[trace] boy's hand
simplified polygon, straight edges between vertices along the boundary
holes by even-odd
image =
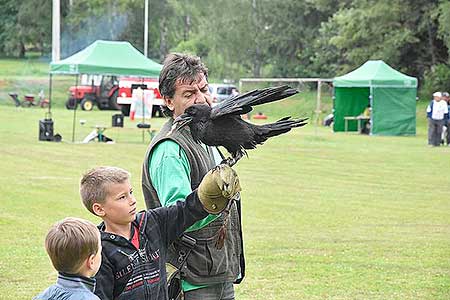
[[[239,179],[236,172],[230,167],[224,164],[220,164],[208,172],[204,177],[197,190],[198,196],[203,205],[204,209],[209,213],[214,214],[218,214],[224,210],[228,203],[241,189],[239,182]]]

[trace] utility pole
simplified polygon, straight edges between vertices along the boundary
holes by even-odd
[[[145,4],[144,23],[144,56],[147,57],[148,57],[148,13],[149,5],[148,1],[150,0],[145,0]]]
[[[52,3],[52,62],[58,62],[60,59],[60,0],[53,0]]]

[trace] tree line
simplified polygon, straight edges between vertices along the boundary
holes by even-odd
[[[450,89],[450,1],[446,0],[234,0],[149,0],[149,34],[148,57],[161,63],[166,54],[173,51],[190,52],[199,55],[207,64],[214,79],[237,79],[243,77],[332,77],[344,74],[370,59],[381,59],[400,71],[419,78],[423,91]],[[111,40],[127,40],[142,52],[144,25],[144,0],[61,0],[61,58],[72,55],[98,39]],[[25,57],[30,50],[44,57],[51,57],[51,31],[52,1],[12,0],[0,0],[0,56]]]

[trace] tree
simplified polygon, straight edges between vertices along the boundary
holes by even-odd
[[[23,47],[21,57],[25,56],[25,44],[27,44],[39,51],[44,55],[50,49],[51,41],[52,24],[51,15],[47,12],[52,11],[52,1],[43,1],[40,5],[36,5],[35,1],[26,0],[20,2],[19,10],[17,15],[18,21],[18,35],[23,43]]]
[[[437,36],[438,21],[433,12],[438,6],[438,1],[412,0],[408,1],[392,0],[373,1],[365,0],[353,1],[349,6],[341,8],[329,21],[321,26],[321,36],[329,39],[328,51],[336,50],[334,57],[338,60],[337,72],[342,73],[353,69],[369,59],[381,59],[394,66],[404,72],[422,78],[424,72],[433,65],[447,59],[447,50]]]
[[[18,6],[15,0],[0,0],[0,7],[2,7],[2,18],[0,18],[0,52],[4,54],[9,55],[16,53],[17,48],[21,41],[19,37],[16,35],[17,29],[17,22]]]
[[[437,9],[435,11],[438,15],[437,17],[439,21],[439,25],[438,32],[439,36],[443,41],[446,46],[448,53],[448,57],[450,57],[450,2],[442,0],[439,5]]]
[[[40,51],[42,56],[48,50],[51,43],[51,12],[51,0],[43,1],[40,5],[36,5],[35,1],[29,0],[20,1],[0,0],[0,7],[2,7],[0,22],[0,39],[2,42],[0,46],[0,52],[10,56],[24,57],[28,48],[33,48]]]
[[[246,77],[332,77],[356,68],[368,59],[382,59],[401,71],[419,77],[419,83],[426,76],[436,77],[434,70],[438,67],[440,76],[448,71],[450,42],[450,2],[445,0],[287,0],[281,1],[259,0],[198,1],[194,0],[150,0],[148,56],[161,62],[170,51],[186,51],[200,56],[209,67],[211,79],[219,80]],[[144,0],[61,0],[62,57],[66,57],[82,49],[98,39],[130,41],[137,49],[143,51],[144,13]],[[24,56],[29,49],[39,50],[44,54],[49,54],[51,41],[51,0],[45,0],[39,5],[32,1],[0,0],[2,8],[0,22],[0,55]],[[427,82],[438,82],[431,79]]]

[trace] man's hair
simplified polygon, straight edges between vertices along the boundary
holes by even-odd
[[[52,226],[47,235],[45,241],[45,247],[54,267],[57,271],[72,274],[77,274],[85,261],[89,256],[94,255],[98,252],[99,248],[100,233],[97,227],[92,223],[83,219],[70,217],[58,222]]]
[[[207,78],[208,74],[208,70],[204,64],[201,61],[199,57],[193,55],[177,53],[173,53],[168,55],[164,61],[162,70],[161,70],[159,78],[159,90],[161,95],[167,97],[172,98],[175,93],[176,85],[177,81],[181,83],[191,84],[199,80],[199,76],[202,74]],[[167,115],[171,116],[172,112],[166,108],[164,112]]]
[[[99,167],[89,170],[82,178],[80,182],[80,193],[82,201],[84,205],[91,213],[95,214],[93,210],[93,203],[103,203],[107,197],[109,185],[116,183],[122,183],[130,179],[130,173],[123,169],[116,167],[105,166],[103,167]]]

